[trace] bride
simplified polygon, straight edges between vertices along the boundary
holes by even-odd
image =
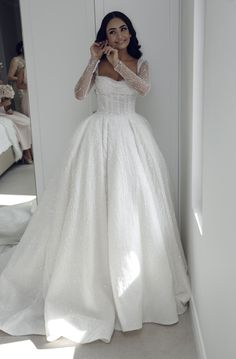
[[[149,121],[134,111],[137,95],[146,95],[150,89],[148,61],[143,58],[133,25],[128,17],[115,10],[104,17],[95,42],[90,48],[91,56],[87,66],[75,88],[76,99],[83,99],[94,85],[98,104],[97,112],[81,121],[69,145],[60,171],[51,181],[19,244],[14,249],[0,276],[0,329],[12,335],[43,334],[50,342],[62,336],[79,343],[88,343],[99,339],[109,344],[114,330],[129,331],[142,328],[143,323],[150,322],[168,325],[178,322],[178,315],[184,313],[187,308],[191,295],[186,263],[179,234],[169,187],[169,176],[165,161],[154,138]]]

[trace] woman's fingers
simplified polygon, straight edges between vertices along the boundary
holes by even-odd
[[[104,52],[106,55],[108,52],[110,53],[115,50],[110,46],[108,44],[106,47],[105,45]]]
[[[99,47],[104,47],[106,45],[106,41],[102,41],[100,42],[94,42],[95,45]]]
[[[100,56],[102,54],[110,55],[110,54],[113,50],[113,48],[108,45],[108,40],[103,40],[105,41],[98,42],[94,42],[91,47],[91,51],[96,54]]]

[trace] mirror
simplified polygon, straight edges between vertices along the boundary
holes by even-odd
[[[32,214],[32,211],[36,204],[36,192],[35,175],[33,158],[32,137],[27,85],[27,77],[23,43],[19,0],[1,0],[0,5],[0,116],[0,224],[0,246],[4,244],[12,244],[20,238]]]

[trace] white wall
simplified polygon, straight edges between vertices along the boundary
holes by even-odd
[[[41,195],[45,186],[57,167],[59,167],[61,158],[72,134],[79,121],[88,115],[90,108],[90,99],[78,102],[74,97],[74,87],[85,67],[90,56],[89,48],[95,37],[93,0],[71,0],[67,2],[60,0],[42,0],[38,1],[20,0],[21,9],[23,36],[29,87],[31,120],[33,133],[33,141],[36,176],[37,194]]]
[[[235,100],[236,86],[236,49],[235,44],[236,22],[236,1],[206,0],[205,27],[204,97],[203,138],[203,234],[201,238],[192,208],[191,197],[191,157],[192,143],[191,139],[192,127],[192,59],[193,19],[193,0],[182,0],[182,113],[181,136],[181,185],[182,231],[187,251],[194,301],[192,307],[196,332],[198,340],[201,357],[209,359],[234,359],[236,354],[235,331],[236,313],[235,309],[236,297],[236,287],[235,280],[236,266],[235,255],[236,249],[235,232],[235,202],[236,164],[233,160],[233,154],[236,148],[235,136],[236,130],[236,104]]]

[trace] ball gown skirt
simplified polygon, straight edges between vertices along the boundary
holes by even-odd
[[[0,329],[12,335],[41,334],[46,336],[49,341],[55,340],[62,336],[79,343],[87,343],[99,339],[108,343],[114,330],[129,331],[142,328],[142,323],[149,322],[169,325],[178,322],[178,315],[185,312],[191,295],[186,263],[180,239],[170,192],[169,176],[164,159],[153,136],[149,122],[135,111],[136,92],[123,81],[118,82],[103,76],[97,76],[95,85],[98,103],[98,111],[81,121],[66,151],[62,165],[49,184],[19,244],[15,247],[7,264],[0,275]]]

